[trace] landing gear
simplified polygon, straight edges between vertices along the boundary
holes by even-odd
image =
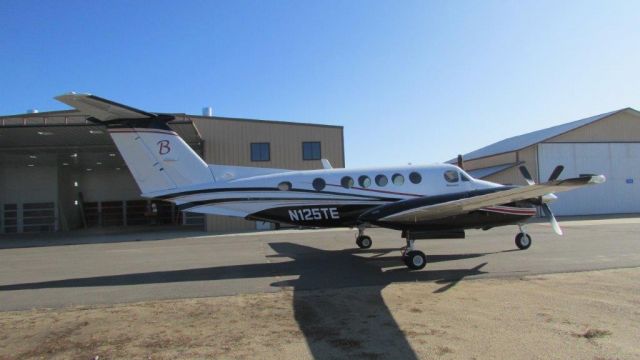
[[[364,227],[359,227],[358,230],[358,235],[356,239],[356,243],[359,248],[363,249],[367,249],[371,247],[372,245],[372,240],[370,236],[364,235]]]
[[[405,264],[409,269],[414,270],[418,270],[422,269],[426,266],[427,262],[426,255],[421,251],[414,249],[414,239],[407,239],[407,247],[403,250],[402,258]]]
[[[525,250],[529,248],[532,244],[532,240],[530,235],[526,233],[525,229],[521,226],[519,226],[521,232],[517,234],[515,238],[515,243],[517,247],[521,250]]]
[[[362,249],[367,249],[371,247],[372,243],[371,237],[364,235],[357,237],[356,242],[357,246]]]

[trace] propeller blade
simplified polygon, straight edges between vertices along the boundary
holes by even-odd
[[[526,181],[529,185],[535,185],[535,183],[532,177],[527,168],[523,165],[519,167],[519,169]]]
[[[560,226],[548,205],[544,202],[541,206],[541,207],[543,211],[548,218],[551,225],[555,233],[559,235],[563,235],[563,232]]]
[[[548,181],[552,181],[557,179],[560,175],[564,169],[564,166],[562,165],[558,165],[553,171],[550,176],[549,175]]]

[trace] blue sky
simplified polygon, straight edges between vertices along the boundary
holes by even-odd
[[[51,98],[67,91],[89,92],[150,111],[200,113],[202,106],[213,106],[215,115],[344,125],[347,167],[440,162],[510,136],[628,106],[640,108],[640,1],[288,1],[55,1],[0,1],[0,114],[21,113],[32,107],[44,111],[66,108]]]

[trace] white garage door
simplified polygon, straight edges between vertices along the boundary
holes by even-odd
[[[607,183],[599,185],[558,194],[558,200],[550,206],[557,215],[577,215],[631,213],[640,213],[640,143],[567,143],[557,144],[547,143],[539,145],[540,180],[545,181],[556,165],[564,165],[565,169],[560,178],[576,177],[580,174],[604,174],[607,178]]]

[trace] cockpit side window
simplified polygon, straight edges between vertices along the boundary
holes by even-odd
[[[459,180],[459,175],[457,171],[452,170],[448,170],[443,173],[445,180],[449,183],[457,183]]]
[[[465,173],[461,172],[460,171],[460,176],[463,182],[467,182],[471,181],[470,179]]]

